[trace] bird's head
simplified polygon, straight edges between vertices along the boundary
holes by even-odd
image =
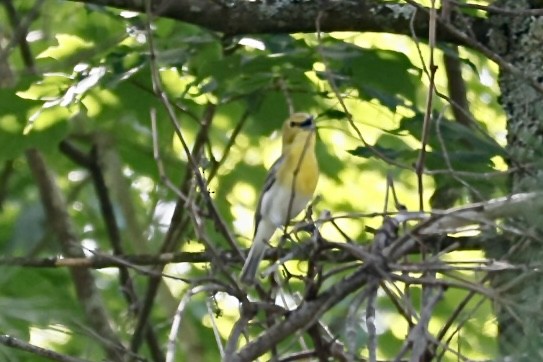
[[[303,139],[307,139],[308,135],[315,132],[315,126],[314,117],[309,114],[305,113],[293,113],[284,123],[282,131],[283,149],[289,146],[299,137],[303,137]]]

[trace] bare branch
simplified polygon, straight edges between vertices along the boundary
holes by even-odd
[[[501,218],[517,216],[523,211],[530,210],[533,212],[543,207],[543,198],[541,193],[521,193],[482,202],[470,204],[456,208],[450,209],[443,213],[435,211],[433,212],[434,216],[430,219],[428,224],[421,225],[422,227],[418,230],[418,234],[425,235],[457,231],[463,227],[476,224],[484,224]]]
[[[73,357],[65,355],[43,348],[26,342],[9,335],[4,334],[0,334],[0,344],[10,347],[25,351],[41,357],[49,359],[53,361],[62,362],[90,362],[87,360]]]
[[[75,229],[69,217],[65,200],[52,174],[38,150],[30,149],[25,153],[31,170],[36,181],[50,227],[57,238],[65,255],[80,258],[85,256],[75,233]],[[109,318],[97,289],[93,275],[87,269],[75,268],[69,268],[72,277],[79,301],[84,307],[86,315],[96,334],[101,337],[99,341],[107,352],[108,357],[114,361],[121,361],[124,354],[124,349],[109,323]]]
[[[66,154],[81,165],[87,168],[91,175],[97,197],[99,202],[101,214],[103,219],[114,256],[119,256],[125,254],[118,224],[115,215],[112,201],[110,197],[111,193],[106,184],[104,174],[100,163],[101,155],[100,143],[93,146],[88,156],[84,155],[73,145],[66,141],[61,141],[61,148]],[[137,316],[140,308],[140,302],[136,292],[132,278],[126,265],[118,266],[119,272],[119,277],[122,293],[132,314]],[[155,361],[162,361],[164,358],[161,351],[157,337],[152,328],[147,327],[145,332],[147,343]]]
[[[426,152],[426,148],[429,141],[429,132],[432,119],[433,103],[433,99],[435,91],[435,75],[437,70],[437,66],[434,61],[434,52],[436,44],[436,22],[437,12],[434,6],[436,2],[432,1],[432,7],[429,11],[429,45],[430,49],[429,60],[429,69],[426,70],[429,81],[429,85],[427,95],[423,126],[421,137],[421,148],[416,163],[415,169],[417,177],[417,182],[419,201],[419,210],[424,212],[424,199],[423,176],[423,169],[425,168]]]

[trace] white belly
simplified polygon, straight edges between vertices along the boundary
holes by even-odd
[[[291,188],[283,186],[276,182],[264,196],[262,200],[261,214],[263,219],[266,219],[279,228],[286,224],[300,213],[311,199],[311,196],[298,195],[291,200]]]

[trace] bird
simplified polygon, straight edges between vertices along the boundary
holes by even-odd
[[[286,226],[290,220],[296,217],[305,207],[312,198],[318,182],[319,170],[315,149],[316,139],[316,130],[314,117],[306,113],[293,113],[284,123],[282,129],[282,150],[281,155],[273,164],[269,170],[263,186],[255,212],[254,223],[254,236],[249,253],[240,274],[240,281],[246,285],[252,285],[255,281],[258,267],[267,249],[269,241],[277,229]]]

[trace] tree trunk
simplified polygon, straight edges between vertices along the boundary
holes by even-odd
[[[534,79],[543,84],[543,18],[525,15],[517,16],[494,14],[489,17],[493,27],[489,34],[492,48],[508,62],[525,73],[526,79],[502,70],[499,76],[499,84],[501,91],[500,103],[504,108],[507,118],[509,165],[515,171],[511,174],[510,185],[512,193],[541,190],[543,183],[543,175],[541,164],[543,160],[543,95],[530,85],[528,79]],[[527,210],[524,214],[507,221],[507,226],[521,232],[515,236],[511,233],[503,232],[500,237],[488,240],[486,252],[489,257],[521,265],[528,266],[524,272],[497,273],[491,277],[491,284],[496,290],[498,296],[495,303],[499,334],[499,344],[502,357],[511,356],[516,361],[524,360],[529,361],[543,360],[543,340],[541,333],[543,326],[543,279],[538,271],[530,271],[530,265],[539,264],[543,261],[543,215],[540,210]],[[498,0],[493,5],[513,10],[525,10],[530,8],[528,0]]]

